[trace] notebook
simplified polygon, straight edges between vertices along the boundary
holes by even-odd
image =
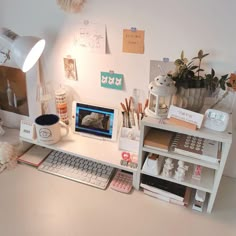
[[[144,140],[144,147],[152,148],[158,150],[166,152],[168,152],[169,148],[171,145],[174,134],[173,132],[164,130],[156,129],[152,128],[154,129],[150,129],[150,130],[147,134]]]
[[[45,147],[34,145],[30,148],[30,149],[18,158],[18,161],[24,163],[37,167],[41,164],[43,160],[47,157],[52,150]]]
[[[185,194],[186,190],[186,186],[175,183],[162,179],[146,175],[143,175],[142,178],[140,186],[144,189],[170,198],[175,199],[179,201],[183,201],[184,199]]]
[[[218,163],[220,158],[221,143],[217,141],[202,138],[188,135],[184,134],[177,133],[172,143],[172,148],[174,152],[180,154],[195,158],[206,161],[214,163]]]
[[[188,187],[187,187],[185,192],[184,199],[182,200],[177,200],[173,198],[166,196],[165,195],[153,192],[146,189],[143,190],[144,194],[151,196],[164,201],[175,204],[183,206],[188,206],[189,202],[190,202],[191,194],[192,189]]]

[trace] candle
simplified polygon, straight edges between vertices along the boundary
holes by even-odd
[[[69,121],[67,109],[67,104],[66,91],[63,89],[61,88],[55,91],[55,95],[56,109],[59,117],[61,121],[65,123],[65,124],[69,124]]]

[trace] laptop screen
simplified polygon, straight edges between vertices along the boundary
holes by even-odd
[[[76,102],[75,101],[73,105],[74,131],[76,133],[81,133],[86,134],[93,135],[97,137],[104,138],[112,140],[114,140],[117,132],[117,110],[112,108],[98,106]]]

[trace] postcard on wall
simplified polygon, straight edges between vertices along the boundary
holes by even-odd
[[[173,72],[175,68],[174,62],[172,62],[168,60],[162,60],[164,61],[158,60],[151,60],[150,63],[150,73],[149,82],[153,81],[155,77],[159,76],[160,75],[165,75],[169,73],[169,72]]]
[[[64,61],[64,65],[65,77],[68,79],[77,81],[78,80],[76,66],[76,59],[74,58],[70,58],[72,57],[68,56],[63,59]]]
[[[101,72],[101,87],[109,88],[118,90],[122,90],[123,82],[123,75],[121,74],[119,74],[111,72]]]
[[[133,29],[124,29],[123,32],[123,52],[132,53],[143,54],[144,52],[144,31],[142,30],[136,30],[135,28]]]
[[[77,33],[74,40],[75,46],[82,50],[84,50],[95,53],[101,53],[105,54],[106,52],[106,29],[105,25],[101,24],[94,23],[87,20],[85,20],[79,24]]]

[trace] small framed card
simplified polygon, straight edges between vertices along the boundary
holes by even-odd
[[[177,107],[173,105],[171,105],[169,110],[167,118],[174,118],[181,121],[189,123],[194,125],[198,128],[202,128],[201,127],[203,121],[204,115],[199,113],[195,112],[185,109]]]
[[[25,138],[31,140],[32,140],[36,138],[36,135],[35,126],[33,122],[26,120],[21,120],[20,131],[20,137]]]

